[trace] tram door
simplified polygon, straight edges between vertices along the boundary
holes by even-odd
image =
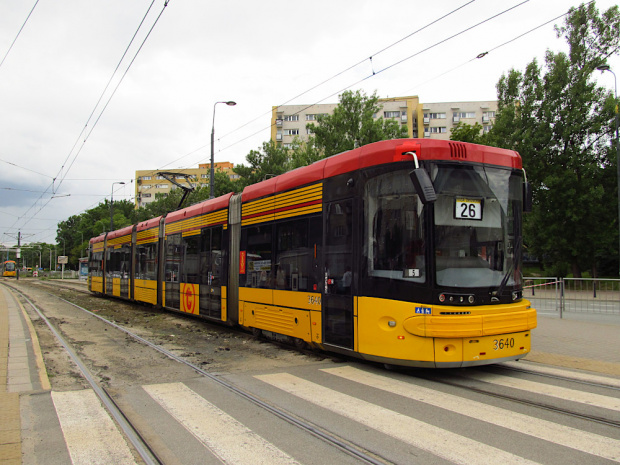
[[[352,254],[353,244],[353,203],[350,199],[325,204],[326,220],[324,232],[325,243],[324,250],[324,294],[322,299],[323,305],[323,331],[325,343],[351,349],[354,343],[353,336],[353,296],[352,292],[353,276],[353,258]]]

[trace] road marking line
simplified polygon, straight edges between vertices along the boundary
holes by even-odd
[[[418,386],[383,376],[367,372],[351,367],[346,366],[329,369],[323,369],[322,371],[368,386],[441,408],[524,434],[528,435],[590,454],[616,461],[620,461],[620,441],[551,422],[471,400],[466,400],[461,397]]]
[[[128,446],[112,420],[93,391],[89,389],[80,391],[58,392],[52,391],[51,395],[73,465],[113,464],[135,464],[136,462]]]
[[[469,378],[493,384],[517,389],[570,401],[617,411],[620,411],[620,399],[597,394],[584,392],[572,389],[551,385],[489,373],[476,372],[472,370],[468,375]]]
[[[509,464],[529,464],[536,463],[496,448],[415,419],[399,413],[330,389],[286,373],[254,376],[258,379],[318,406],[325,408],[413,446],[458,464],[474,464],[487,465],[491,456],[494,463]]]
[[[299,464],[296,460],[272,444],[253,432],[242,424],[181,383],[169,383],[143,386],[146,392],[193,435],[226,464],[246,464],[250,465],[263,464]]]

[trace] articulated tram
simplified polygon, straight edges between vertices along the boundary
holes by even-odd
[[[2,267],[2,276],[5,277],[15,277],[17,273],[17,266],[15,261],[11,260],[7,260],[3,262]]]
[[[522,215],[528,192],[520,155],[513,151],[458,142],[420,139],[404,139],[379,142],[346,152],[247,187],[240,193],[224,195],[90,240],[89,289],[93,292],[159,306],[231,325],[241,326],[255,333],[388,364],[440,368],[471,366],[520,359],[530,351],[530,331],[537,326],[536,312],[522,296]]]

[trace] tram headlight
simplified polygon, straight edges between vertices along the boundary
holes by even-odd
[[[475,300],[474,296],[472,295],[471,294],[468,298],[468,302],[471,304],[473,304]]]
[[[439,297],[439,301],[443,303],[444,302],[446,298],[445,294],[440,294]]]

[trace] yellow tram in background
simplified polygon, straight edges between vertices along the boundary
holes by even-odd
[[[5,277],[15,277],[17,273],[17,266],[15,261],[11,260],[7,260],[3,262],[2,267],[2,276]]]
[[[529,191],[518,152],[460,142],[420,139],[402,139],[378,142],[334,156],[247,187],[240,193],[224,195],[90,240],[89,285],[92,292],[155,305],[247,329],[274,338],[388,364],[436,368],[471,366],[521,359],[530,351],[530,331],[537,326],[536,312],[522,296],[522,215]]]

